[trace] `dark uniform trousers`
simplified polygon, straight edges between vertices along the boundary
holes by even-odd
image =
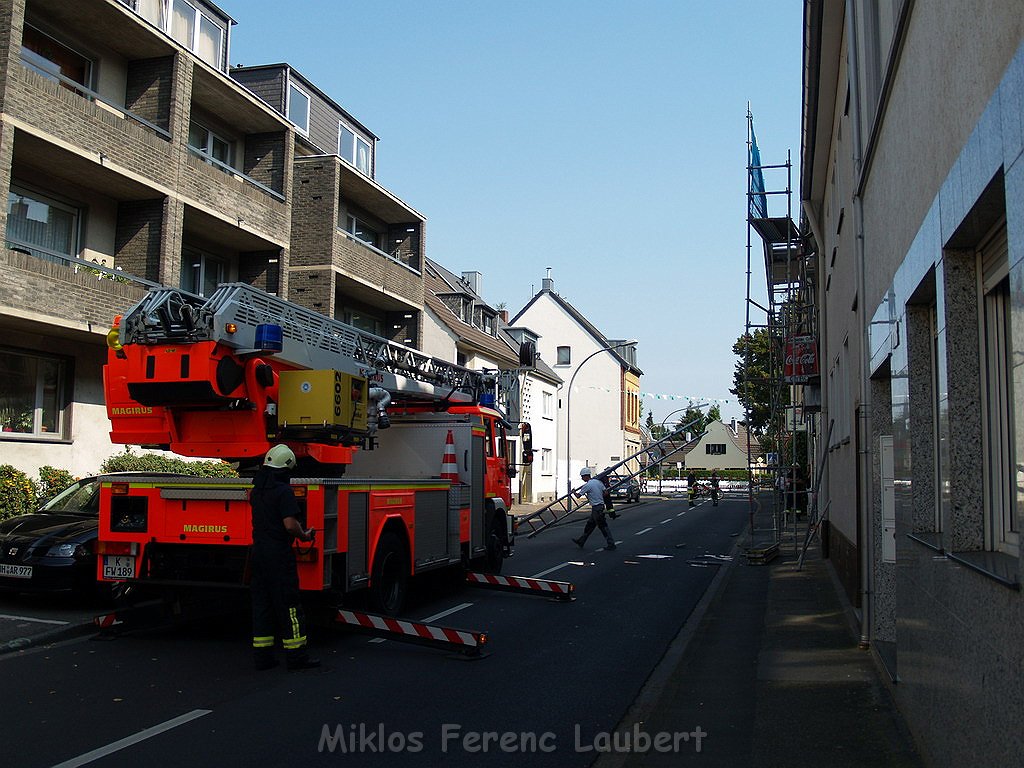
[[[272,546],[253,545],[252,555],[251,596],[253,620],[253,648],[258,657],[271,655],[279,630],[284,650],[290,653],[302,653],[307,641],[305,619],[301,605],[294,553],[290,547]]]

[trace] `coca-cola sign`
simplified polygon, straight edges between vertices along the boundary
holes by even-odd
[[[819,376],[816,341],[813,336],[791,337],[785,344],[784,367],[784,380],[791,383],[804,383],[810,378]]]

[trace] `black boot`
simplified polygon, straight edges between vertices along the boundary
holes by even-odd
[[[286,666],[289,671],[294,671],[317,668],[321,667],[321,660],[310,658],[305,651],[291,651],[286,656]]]
[[[583,538],[573,538],[572,540],[578,547],[582,549],[584,546],[585,542]]]

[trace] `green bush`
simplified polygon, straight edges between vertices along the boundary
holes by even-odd
[[[76,482],[77,478],[66,470],[58,469],[48,465],[44,465],[38,470],[39,478],[37,486],[39,503],[41,504],[57,495],[61,491]]]
[[[34,512],[38,507],[38,490],[34,481],[26,474],[10,465],[0,465],[0,520],[22,514]]]
[[[206,477],[237,477],[238,473],[233,466],[220,460],[192,461],[156,454],[134,454],[129,447],[123,452],[106,459],[101,466],[101,473],[126,471],[143,472],[169,472],[186,475]]]

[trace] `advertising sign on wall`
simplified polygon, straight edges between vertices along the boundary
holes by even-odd
[[[815,336],[797,336],[786,340],[784,362],[784,378],[787,383],[803,383],[819,375],[816,344]]]

